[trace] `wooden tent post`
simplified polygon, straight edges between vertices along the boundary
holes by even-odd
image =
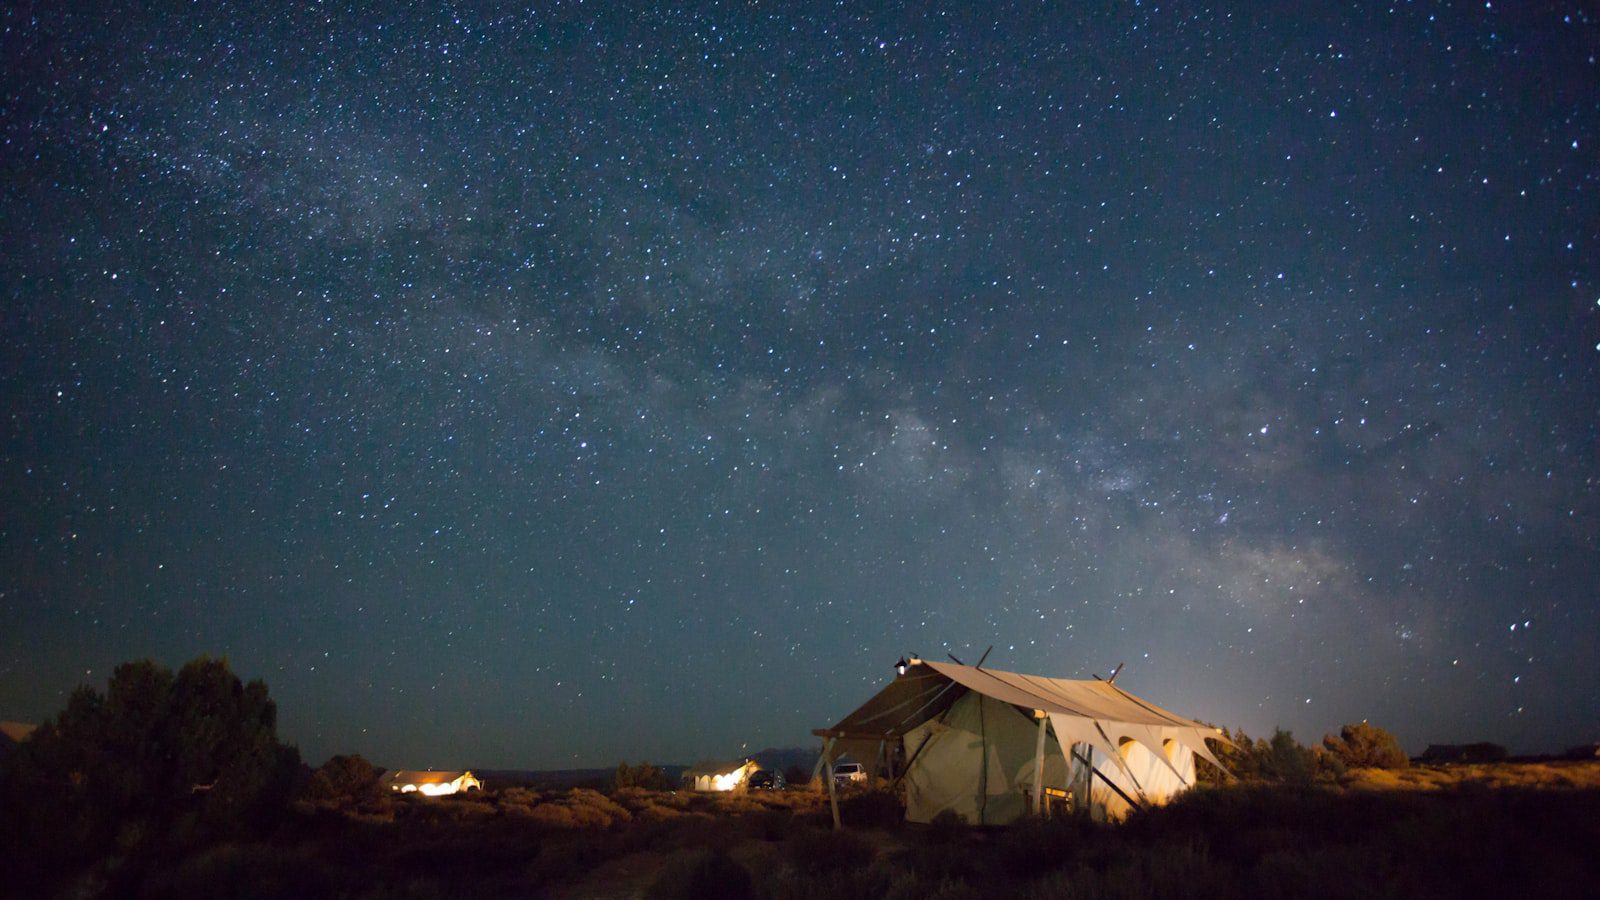
[[[828,759],[826,775],[828,792],[834,830],[842,829],[837,797],[836,780],[834,766],[832,759]]]
[[[836,735],[828,738],[825,742],[823,750],[814,766],[811,778],[815,780],[823,769],[828,758],[828,755],[836,739]]]
[[[1091,744],[1085,748],[1087,756],[1081,755],[1073,751],[1073,755],[1083,762],[1086,768],[1083,778],[1083,785],[1081,790],[1082,812],[1086,818],[1092,818],[1092,781],[1095,770],[1093,760],[1094,750]]]
[[[838,738],[836,734],[828,738],[820,755],[812,776],[814,780],[819,771],[824,771],[827,782],[827,788],[834,826],[836,830],[842,828],[838,807],[835,784],[835,774],[833,760],[831,752]]]
[[[1035,763],[1035,781],[1033,795],[1033,811],[1036,816],[1043,816],[1044,765],[1044,757],[1046,741],[1046,731],[1049,720],[1048,715],[1041,712],[1036,742]]]

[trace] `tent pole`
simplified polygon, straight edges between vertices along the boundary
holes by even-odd
[[[825,771],[826,781],[834,828],[836,830],[842,828],[836,794],[834,765],[831,752],[837,740],[837,736],[829,738],[818,761],[813,773],[814,779],[819,771]]]
[[[980,797],[979,824],[987,824],[987,810],[989,757],[984,712],[985,695],[979,694],[978,699],[978,706],[982,755],[980,765]]]
[[[829,759],[827,766],[827,786],[834,830],[838,830],[842,828],[836,790],[836,781],[833,761]]]
[[[1036,742],[1035,763],[1035,780],[1033,796],[1034,815],[1041,817],[1043,813],[1044,765],[1044,756],[1046,740],[1046,730],[1048,726],[1048,715],[1041,715]]]
[[[915,711],[907,716],[890,729],[889,733],[899,732],[902,726],[909,722],[915,717],[930,707],[952,688],[958,685],[956,681],[950,681],[925,703]]]
[[[1082,811],[1086,818],[1092,818],[1092,784],[1093,774],[1095,770],[1093,761],[1094,749],[1089,745],[1086,749],[1086,756],[1074,753],[1086,766],[1081,793]]]
[[[1090,779],[1094,776],[1099,776],[1104,783],[1116,793],[1134,809],[1142,811],[1145,807],[1130,796],[1105,775],[1094,768],[1092,763],[1081,755],[1073,753],[1089,767]],[[1091,748],[1088,752],[1092,755],[1093,752]]]
[[[900,771],[889,787],[892,792],[898,785],[909,773],[910,768],[925,747],[931,742],[933,735],[930,734],[925,737],[923,741],[905,762]]]
[[[1142,797],[1146,796],[1143,788],[1129,766],[1126,765],[1120,753],[1113,759],[1133,783],[1136,789]],[[1099,722],[1095,721],[1095,727],[1108,746],[1120,748],[1119,744],[1111,739]]]
[[[824,767],[837,736],[828,738],[813,770],[811,778],[816,779]]]

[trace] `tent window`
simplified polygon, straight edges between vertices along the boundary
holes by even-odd
[[[1129,759],[1133,749],[1137,742],[1130,738],[1124,737],[1119,740],[1118,750],[1124,760]]]

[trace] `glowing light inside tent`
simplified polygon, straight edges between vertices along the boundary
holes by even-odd
[[[431,797],[451,795],[460,792],[482,788],[482,783],[469,771],[459,773],[451,772],[433,772],[399,771],[391,774],[390,786],[392,791],[404,794],[417,793]]]

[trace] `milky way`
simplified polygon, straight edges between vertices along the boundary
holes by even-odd
[[[1394,730],[1409,747],[1480,739],[1541,751],[1595,738],[1600,715],[1600,65],[1600,23],[1581,12],[1415,4],[1316,15],[1126,4],[940,13],[742,4],[621,10],[615,4],[374,14],[336,4],[212,4],[177,14],[76,12],[80,4],[24,4],[3,12],[0,208],[0,611],[0,718],[41,721],[124,659],[223,655],[278,699],[282,732],[313,760],[355,751],[388,766],[604,766],[625,758],[677,762],[805,742],[888,678],[898,655],[988,657],[1005,669],[1079,678],[1128,663],[1119,683],[1187,716],[1310,739],[1364,717]]]

